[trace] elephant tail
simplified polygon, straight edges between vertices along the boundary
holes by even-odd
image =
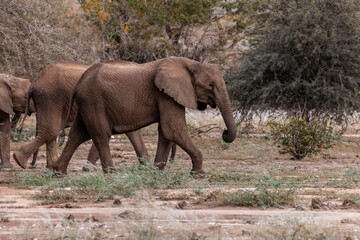
[[[23,115],[21,120],[17,126],[16,129],[17,132],[20,133],[22,132],[23,126],[25,120],[28,115],[31,115],[30,108],[30,102],[33,97],[33,89],[31,86],[28,91],[26,99],[25,112]]]

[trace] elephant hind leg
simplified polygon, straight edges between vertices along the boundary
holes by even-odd
[[[92,136],[92,141],[93,139],[94,144],[99,151],[98,152],[100,157],[101,163],[104,173],[111,172],[114,167],[114,163],[113,163],[110,151],[109,142],[110,136],[106,138],[107,137]]]
[[[100,158],[99,155],[98,151],[95,145],[93,144],[95,143],[93,143],[90,149],[87,160],[94,165],[96,165],[97,160]]]
[[[36,163],[39,150],[38,148],[33,154],[33,159],[30,165],[30,168],[34,168],[34,167]],[[36,128],[36,132],[35,137],[38,136],[38,125]]]
[[[56,162],[50,163],[49,168],[59,171],[64,174],[66,174],[68,165],[75,151],[80,144],[90,139],[90,136],[79,114],[77,114],[72,127],[69,134],[69,139],[62,153]]]
[[[35,139],[21,147],[19,150],[14,152],[13,155],[13,156],[15,160],[22,168],[26,168],[28,159],[34,152],[38,150],[38,148],[46,142],[46,140],[45,140],[39,136],[36,136]]]

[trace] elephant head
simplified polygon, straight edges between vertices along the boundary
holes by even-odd
[[[0,74],[0,109],[12,115],[16,112],[21,112],[21,113],[25,112],[27,93],[29,88],[31,84],[29,80],[20,78],[17,78],[13,76],[4,74]],[[30,112],[34,112],[33,104],[30,104]]]
[[[11,88],[7,81],[5,81],[2,79],[0,79],[0,110],[10,115],[14,115],[12,99],[11,90]]]
[[[223,79],[220,71],[216,65],[202,63],[184,58],[174,57],[173,57],[162,60],[159,64],[155,77],[155,83],[159,90],[173,98],[176,102],[185,107],[193,109],[205,110],[208,104],[213,108],[218,106],[225,122],[227,129],[223,133],[223,140],[226,142],[231,142],[235,140],[236,136],[236,126],[232,112],[230,99]]]

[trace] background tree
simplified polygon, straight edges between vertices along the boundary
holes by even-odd
[[[102,41],[102,60],[121,59],[142,63],[169,56],[182,56],[201,61],[210,58],[217,58],[217,62],[223,60],[231,53],[230,49],[238,42],[240,37],[239,33],[245,25],[242,23],[243,15],[233,10],[243,5],[241,0],[234,1],[230,4],[219,0],[144,0],[140,1],[126,0],[121,1],[111,0],[79,0],[87,16],[88,20],[97,26],[101,33]]]
[[[257,113],[267,113],[277,111],[285,111],[294,116],[310,118],[325,118],[340,123],[346,122],[355,111],[359,110],[360,64],[359,10],[360,0],[267,0],[265,1],[254,1],[256,9],[253,16],[254,24],[250,32],[250,43],[248,51],[243,55],[243,61],[227,75],[227,80],[230,85],[230,92],[233,99],[238,101],[238,109],[245,115],[252,116]]]
[[[94,29],[83,20],[78,6],[74,5],[74,1],[66,0],[48,1],[26,0],[2,0],[0,3],[0,72],[7,73],[22,77],[33,79],[46,66],[56,61],[76,61],[82,63],[90,64],[97,59],[97,46],[99,41],[94,33]]]

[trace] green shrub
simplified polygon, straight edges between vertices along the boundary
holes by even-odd
[[[295,117],[291,117],[288,123],[284,123],[284,124],[273,121],[268,123],[271,129],[271,134],[270,132],[272,138],[280,149],[279,154],[286,154],[288,153],[298,160],[302,159],[307,156],[310,156],[314,154],[319,153],[322,149],[326,149],[330,148],[338,137],[338,133],[334,133],[332,127],[327,125],[327,121],[318,121],[316,120],[308,121],[305,119],[296,119]]]

